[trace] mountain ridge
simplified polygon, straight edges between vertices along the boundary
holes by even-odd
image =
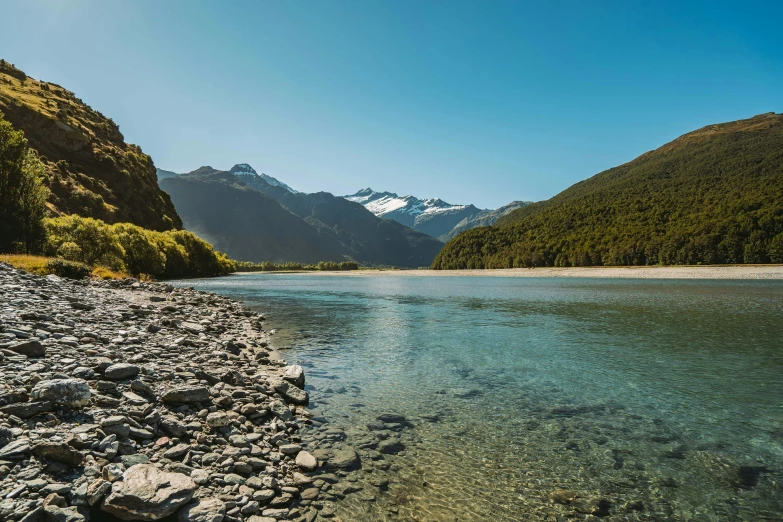
[[[499,219],[494,226],[469,230],[453,238],[438,255],[432,266],[437,269],[510,267],[672,264],[728,264],[783,262],[783,114],[765,113],[748,119],[709,125],[686,134],[630,161],[575,184],[549,200],[532,204],[516,210]]]
[[[378,218],[361,206],[325,192],[310,194],[292,192],[280,185],[271,185],[259,176],[201,167],[193,172],[162,180],[161,184],[171,195],[187,226],[211,241],[219,248],[238,260],[247,261],[299,262],[338,261],[353,260],[363,264],[411,267],[428,266],[442,246],[441,242],[394,222]]]

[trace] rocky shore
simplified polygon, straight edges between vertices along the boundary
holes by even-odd
[[[271,357],[263,316],[218,295],[156,283],[124,281],[74,281],[51,276],[33,276],[0,262],[0,520],[32,522],[107,520],[167,520],[207,522],[272,522],[280,520],[334,519],[329,492],[346,472],[361,465],[357,452],[350,448],[306,451],[300,432],[311,421],[303,369]]]

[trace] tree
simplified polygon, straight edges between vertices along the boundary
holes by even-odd
[[[43,221],[46,211],[46,200],[48,196],[48,189],[43,185],[44,167],[36,152],[29,148],[22,132],[16,131],[0,114],[0,252],[16,253],[21,252],[27,253],[40,251],[45,241],[46,237]]]

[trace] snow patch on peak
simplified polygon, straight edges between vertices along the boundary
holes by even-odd
[[[469,205],[452,205],[438,198],[420,199],[410,195],[403,196],[390,192],[377,192],[367,187],[351,195],[343,196],[347,200],[360,203],[378,217],[382,217],[393,212],[400,214],[406,214],[415,218],[420,215],[459,211],[466,209]]]
[[[233,175],[241,177],[248,176],[258,177],[270,185],[284,188],[286,190],[292,193],[299,193],[286,184],[280,181],[275,178],[264,173],[258,174],[253,167],[245,163],[233,165],[230,171]]]

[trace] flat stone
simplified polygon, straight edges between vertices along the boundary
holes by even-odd
[[[377,415],[376,419],[382,422],[387,423],[393,423],[406,422],[407,418],[403,415],[390,413],[382,413]]]
[[[169,449],[164,453],[164,457],[170,459],[176,459],[184,456],[191,448],[189,444],[182,443],[175,446]]]
[[[237,485],[241,485],[245,483],[245,479],[237,474],[230,473],[224,476],[224,481],[228,484]]]
[[[178,522],[222,522],[226,514],[226,507],[224,502],[216,498],[207,498],[203,499],[199,499],[194,502],[188,504],[177,512],[177,518]]]
[[[46,348],[37,340],[27,340],[15,343],[6,348],[12,351],[29,357],[44,357],[46,353]]]
[[[121,481],[115,482],[112,486],[111,494],[107,497],[102,505],[101,510],[124,520],[135,520],[148,521],[158,520],[173,514],[181,507],[191,501],[196,485],[187,475],[179,473],[166,473],[149,464],[137,464],[126,470]]]
[[[181,386],[179,387],[171,388],[164,393],[162,400],[166,403],[178,403],[182,404],[200,402],[208,400],[210,396],[208,389],[202,386]]]
[[[183,322],[178,326],[182,329],[195,334],[201,333],[204,331],[204,327],[198,323],[188,322]]]
[[[84,457],[80,452],[65,443],[55,442],[39,442],[31,450],[32,454],[39,458],[43,458],[65,464],[72,467],[77,467],[81,465]]]
[[[105,369],[104,374],[104,378],[111,380],[123,380],[133,378],[137,376],[140,370],[138,366],[126,363],[118,363],[112,365]]]
[[[279,447],[280,452],[286,455],[291,455],[298,454],[302,449],[301,445],[297,444],[284,444]]]
[[[149,464],[150,460],[148,456],[141,454],[134,454],[130,455],[122,455],[120,458],[123,465],[128,468],[138,464]]]
[[[36,401],[24,403],[12,404],[0,407],[0,412],[1,412],[7,415],[14,415],[23,419],[26,419],[42,413],[54,411],[55,406],[54,402],[50,401]]]
[[[314,500],[318,498],[320,492],[318,488],[308,488],[301,492],[300,496],[302,500]]]
[[[18,439],[18,440],[11,442],[0,449],[0,459],[14,459],[23,457],[30,452],[30,442],[26,439]]]

